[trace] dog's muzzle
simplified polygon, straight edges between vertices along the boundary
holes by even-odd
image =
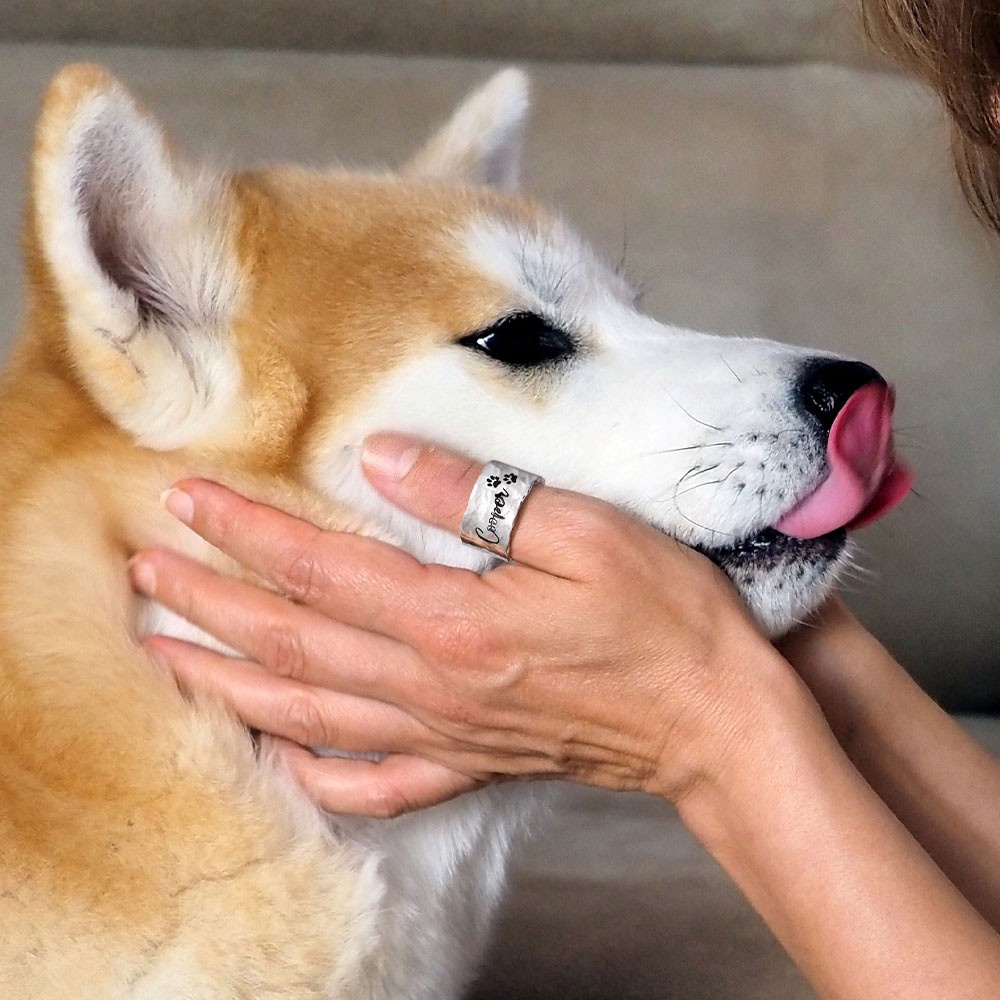
[[[544,482],[542,478],[525,470],[491,460],[484,466],[472,491],[469,502],[461,523],[460,532],[463,541],[484,549],[506,560],[510,561],[510,542],[521,506],[533,487]]]

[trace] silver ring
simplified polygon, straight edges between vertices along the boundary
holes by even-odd
[[[513,466],[491,461],[485,465],[473,489],[460,529],[462,540],[510,561],[510,540],[521,505],[534,486],[545,482],[541,477]]]

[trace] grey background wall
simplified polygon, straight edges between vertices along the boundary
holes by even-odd
[[[210,0],[35,0],[31,3],[0,0],[0,18],[5,38],[21,41],[84,41],[153,46],[220,47],[378,52],[411,55],[450,55],[571,61],[684,62],[790,62],[834,58],[854,60],[869,58],[858,40],[854,7],[826,0],[549,0],[257,0],[229,4]]]

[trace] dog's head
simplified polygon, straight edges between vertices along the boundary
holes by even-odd
[[[284,470],[386,524],[422,557],[473,565],[480,556],[443,532],[422,529],[378,500],[359,474],[358,447],[366,433],[386,428],[416,433],[483,458],[495,458],[539,472],[551,483],[602,496],[711,556],[729,573],[766,629],[778,633],[819,602],[845,559],[845,529],[881,514],[907,491],[908,476],[895,460],[891,440],[891,392],[876,371],[859,363],[757,339],[725,339],[665,326],[640,313],[630,286],[562,222],[513,192],[528,94],[522,74],[506,70],[469,98],[430,143],[397,174],[366,174],[279,167],[226,176],[192,169],[169,148],[157,126],[114,79],[95,67],[72,67],[59,75],[48,92],[36,142],[28,242],[34,308],[86,391],[107,417],[147,449],[215,452],[251,466]]]

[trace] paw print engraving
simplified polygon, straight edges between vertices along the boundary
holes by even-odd
[[[493,475],[495,476],[489,476],[486,481],[488,486],[495,487],[499,485],[501,481],[500,477]]]
[[[517,482],[517,475],[512,473],[508,473],[503,475],[503,482],[507,484],[511,484]]]

